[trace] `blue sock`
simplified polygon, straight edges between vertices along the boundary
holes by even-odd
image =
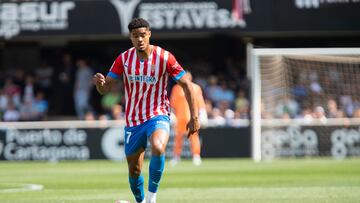
[[[149,181],[148,190],[151,192],[156,193],[159,185],[163,170],[164,170],[165,160],[165,155],[163,154],[159,156],[152,156],[150,161],[149,172]]]
[[[144,189],[143,187],[144,183],[144,179],[142,175],[138,176],[140,177],[134,178],[133,178],[129,176],[129,181],[131,190],[134,195],[137,202],[141,202],[144,198],[145,197],[144,193]]]

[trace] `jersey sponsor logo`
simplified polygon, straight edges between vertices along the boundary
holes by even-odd
[[[148,84],[154,84],[158,81],[157,80],[156,78],[152,76],[140,75],[129,75],[128,78],[130,81],[131,82],[138,82],[142,83],[144,82]]]

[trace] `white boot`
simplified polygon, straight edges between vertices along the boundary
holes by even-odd
[[[153,193],[149,191],[148,194],[147,200],[146,203],[156,203],[156,193]]]
[[[203,163],[202,162],[200,155],[194,155],[193,158],[192,163],[193,161],[193,165],[198,166],[199,166]]]
[[[170,165],[172,166],[176,166],[180,161],[181,160],[180,157],[174,156],[170,161]]]

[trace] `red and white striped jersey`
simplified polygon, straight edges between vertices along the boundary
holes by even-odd
[[[137,57],[136,50],[134,47],[124,52],[117,57],[109,71],[108,76],[117,79],[123,75],[123,79],[125,92],[125,103],[126,125],[129,127],[138,125],[158,115],[169,115],[170,110],[168,97],[167,96],[167,84],[170,75],[176,82],[186,73],[178,63],[173,55],[169,52],[157,46],[153,46],[152,52],[147,60],[141,60]]]

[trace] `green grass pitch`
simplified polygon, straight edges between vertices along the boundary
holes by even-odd
[[[248,159],[205,159],[202,166],[198,167],[193,166],[190,161],[184,161],[172,168],[167,162],[165,171],[158,194],[159,203],[238,203],[311,203],[337,203],[360,202],[360,158],[354,158],[340,161],[329,159],[300,159],[278,160],[270,162],[255,163]],[[98,161],[67,161],[58,163],[36,162],[0,162],[0,203],[114,203],[116,199],[120,199],[134,201],[127,183],[127,168],[125,162]],[[39,184],[44,186],[43,190],[37,191],[9,191],[10,188],[20,187],[22,184]],[[145,162],[143,170],[147,185],[148,169],[148,162]]]

